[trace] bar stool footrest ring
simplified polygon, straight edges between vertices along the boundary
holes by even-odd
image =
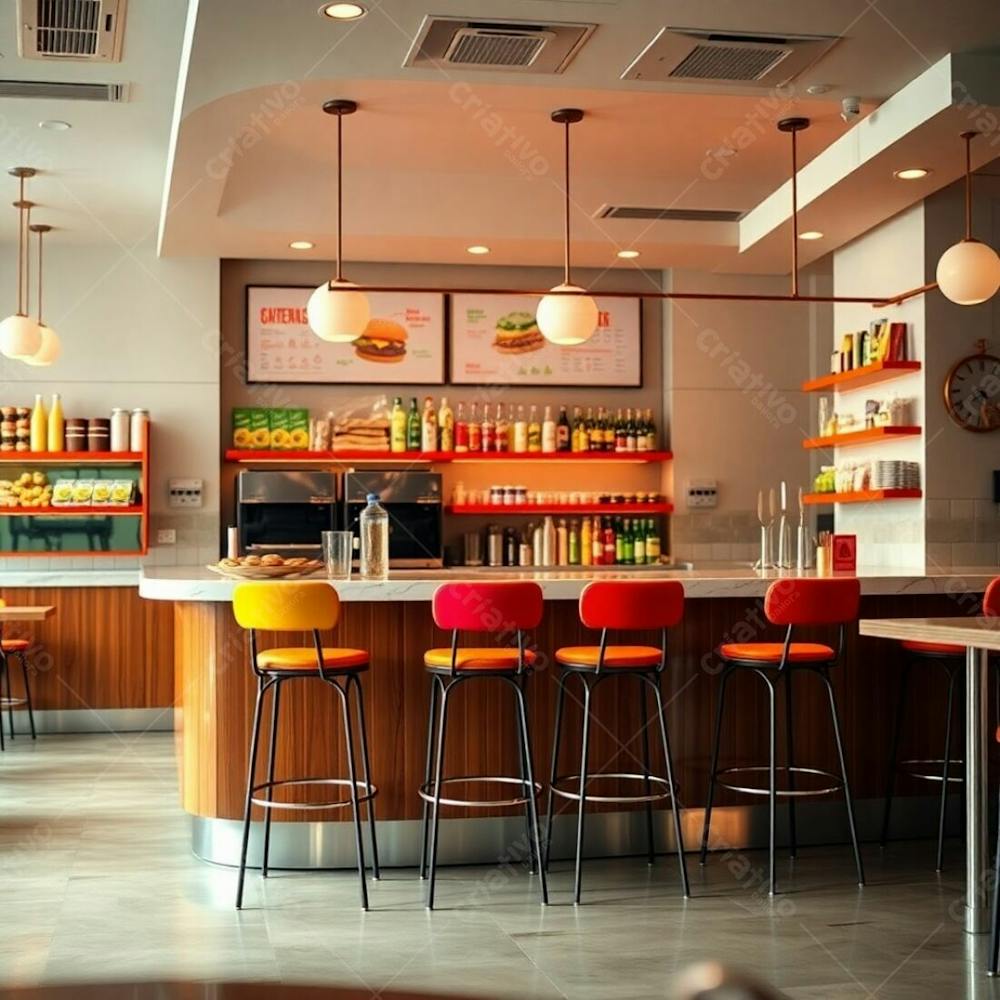
[[[318,803],[311,803],[275,801],[257,797],[257,793],[271,789],[288,786],[305,786],[328,785],[343,787],[350,787],[352,783],[348,778],[300,778],[277,780],[254,785],[251,791],[251,800],[253,804],[265,809],[306,810],[318,811],[343,808],[352,806],[352,799]],[[358,799],[359,804],[373,800],[378,792],[376,785],[359,780],[353,783],[364,794],[359,794]]]
[[[900,761],[898,765],[899,772],[913,778],[937,782],[944,782],[943,767],[946,761],[942,758],[936,759],[911,759]],[[960,784],[964,783],[964,760],[951,759],[947,762],[950,771],[954,770],[955,774],[950,772],[946,782]],[[943,773],[928,773],[923,769],[928,765],[938,765]]]
[[[509,799],[481,800],[467,800],[441,797],[438,801],[442,805],[475,808],[510,807],[527,804],[529,798],[523,795]],[[474,775],[442,778],[441,785],[481,782],[491,784],[506,784],[515,785],[523,789],[528,784],[519,777]],[[435,802],[434,787],[434,780],[421,785],[417,791],[424,801],[431,803]],[[542,785],[536,781],[534,785],[535,798],[542,793]]]
[[[0,708],[10,708],[19,706],[23,706],[27,704],[27,699],[23,698],[12,698],[0,697]]]
[[[823,795],[841,791],[843,787],[843,779],[835,773],[822,769],[798,766],[777,765],[774,771],[795,774],[804,774],[824,777],[835,783],[830,786],[821,788],[793,789],[777,788],[775,794],[779,797],[803,797]],[[721,769],[716,772],[716,783],[720,786],[736,792],[753,795],[767,796],[771,793],[767,787],[743,786],[721,780],[721,776],[727,774],[762,773],[767,774],[770,769],[768,765],[754,765],[752,766],[740,766]]]
[[[599,772],[588,776],[588,783],[596,779],[613,779],[646,782],[664,789],[662,791],[639,795],[615,796],[586,793],[586,801],[598,803],[617,803],[622,804],[655,802],[673,798],[676,788],[676,782],[672,790],[668,780],[662,776],[630,773]],[[579,787],[580,775],[557,776],[551,787],[553,794],[565,799],[580,801],[580,792],[560,787],[560,783],[574,783]]]

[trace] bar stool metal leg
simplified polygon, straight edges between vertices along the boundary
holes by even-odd
[[[947,806],[947,796],[949,781],[950,752],[952,733],[954,692],[959,671],[955,670],[948,670],[949,675],[946,714],[946,722],[944,748],[942,766],[941,791],[939,813],[936,871],[941,872],[943,868],[943,859]]]
[[[345,742],[351,791],[351,800],[356,843],[357,861],[362,909],[368,911],[369,904],[366,880],[366,870],[360,813],[361,807],[359,800],[353,729],[347,688],[333,681],[332,686],[336,689],[341,701],[345,731]]]
[[[732,672],[732,668],[726,667],[721,675],[719,697],[716,713],[716,717],[712,748],[712,754],[709,775],[709,786],[704,815],[703,831],[700,855],[700,863],[703,867],[706,863],[709,842],[711,818],[713,806],[719,759],[722,727],[725,699],[727,684]]]
[[[272,713],[269,737],[267,780],[268,781],[267,796],[268,803],[273,800],[273,788],[281,690],[281,680],[276,680],[273,687],[272,696]],[[264,824],[264,834],[262,858],[262,877],[267,878],[269,874],[269,849],[273,809],[265,809]]]
[[[586,678],[581,677],[584,687],[582,742],[579,781],[579,792],[574,889],[574,905],[580,905],[582,884],[582,859],[586,802],[586,790],[588,774],[592,686]]]
[[[30,674],[27,659],[23,653],[17,654],[21,665],[25,695],[25,700],[32,740],[37,738],[33,709],[29,674]]]
[[[258,681],[258,691],[255,703],[248,769],[242,841],[236,900],[236,909],[242,909],[242,903],[249,838],[253,791],[255,780],[256,763],[260,732],[263,699],[268,686],[261,677]]]
[[[648,798],[652,793],[652,786],[649,779],[650,771],[650,745],[649,741],[646,680],[640,674],[638,678],[639,686],[640,714],[643,755],[644,793]],[[645,805],[647,844],[647,860],[649,865],[655,865],[655,841],[652,803],[651,798]]]
[[[794,792],[795,788],[794,747],[793,722],[794,713],[793,706],[792,677],[793,671],[788,669],[785,675],[786,746],[787,769],[789,786],[789,791]],[[795,797],[793,793],[788,798],[788,815],[790,850],[790,858],[795,859],[797,855]]]
[[[8,716],[10,735],[12,742],[16,735],[15,730],[13,704],[12,679],[12,672],[10,668],[10,663],[8,658],[4,674],[6,682],[6,692]]]
[[[521,793],[525,800],[525,825],[527,858],[529,865],[529,874],[536,874],[536,858],[529,797],[534,793],[528,784],[527,775],[528,769],[526,764],[523,739],[521,733],[521,724],[520,713],[515,702],[514,720],[519,762],[519,773],[521,781]],[[515,681],[518,685],[523,694],[523,687]]]
[[[541,864],[542,848],[532,759],[530,735],[525,693],[522,684],[515,680],[511,683],[514,688],[519,725],[520,746],[526,774],[527,786],[526,790],[531,839],[534,845],[535,855],[538,859],[537,869],[539,877],[543,905],[549,905],[545,867]]]
[[[2,687],[4,675],[8,672],[9,659],[8,655],[0,652],[0,694],[2,694]],[[2,719],[2,712],[0,712],[0,751],[5,751],[5,746]]]
[[[1000,968],[1000,832],[998,832],[994,872],[994,885],[992,905],[992,911],[989,954],[987,964],[987,972],[989,976],[996,976]]]
[[[846,760],[842,739],[839,717],[834,689],[828,671],[824,669],[816,671],[822,679],[827,688],[834,732],[843,783],[843,787],[853,849],[856,862],[859,886],[864,886],[865,882],[863,866],[858,842],[853,803],[848,778]]]
[[[882,828],[879,842],[881,847],[885,848],[888,838],[891,809],[894,792],[898,762],[898,752],[908,690],[911,665],[907,660],[903,666],[900,678],[900,687],[898,695],[887,768],[886,786]]]
[[[427,728],[427,738],[424,779],[424,787],[429,787],[433,772],[437,707],[438,680],[433,674],[430,678],[430,692]],[[424,798],[422,813],[422,842],[419,875],[421,879],[427,878],[428,858],[428,841],[430,818],[430,802]]]
[[[428,887],[426,899],[426,908],[430,910],[434,909],[434,900],[436,876],[436,867],[439,831],[440,805],[448,705],[449,693],[461,680],[447,683],[441,682],[441,698],[435,758],[433,802],[431,816],[430,854]]]
[[[768,798],[769,814],[769,896],[775,896],[777,891],[775,857],[776,849],[776,814],[777,792],[776,757],[776,693],[773,681],[762,671],[754,670],[767,684],[769,699],[769,764],[768,768],[769,784]]]
[[[370,765],[364,702],[363,689],[359,678],[355,675],[349,675],[347,679],[348,689],[353,682],[355,686],[361,745],[363,772],[366,794],[370,794],[371,789]],[[372,872],[374,880],[380,880],[380,867],[377,842],[374,797],[369,797],[366,804],[371,844],[372,860]]]
[[[654,694],[659,722],[667,778],[671,791],[671,808],[684,897],[689,899],[690,891],[680,813],[680,806],[677,796],[677,787],[674,776],[674,770],[659,676],[653,681],[649,682]]]
[[[548,870],[551,848],[554,807],[554,797],[553,788],[558,776],[558,767],[565,696],[565,686],[566,676],[561,674],[557,679],[558,690],[556,703],[550,776],[547,806],[547,816],[545,828],[545,839],[543,860],[544,868]]]

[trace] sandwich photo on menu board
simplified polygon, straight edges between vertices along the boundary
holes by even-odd
[[[407,331],[403,326],[393,320],[373,317],[368,323],[362,336],[353,341],[355,355],[363,361],[382,364],[397,364],[404,361],[406,354]]]
[[[534,312],[514,311],[499,317],[496,322],[496,335],[493,345],[494,350],[502,354],[519,354],[540,350],[546,342],[538,327]]]

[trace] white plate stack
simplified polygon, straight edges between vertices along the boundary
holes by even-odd
[[[920,488],[920,466],[918,462],[894,460],[877,460],[872,463],[871,478],[871,488],[885,490],[905,489],[910,490]]]

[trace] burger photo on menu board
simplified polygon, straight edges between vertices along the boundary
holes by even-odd
[[[505,354],[520,354],[534,351],[544,347],[545,341],[538,327],[534,313],[515,311],[500,317],[496,322],[496,335],[493,346],[496,351]]]
[[[404,360],[406,353],[407,330],[400,324],[390,319],[372,318],[367,325],[362,336],[353,341],[356,356],[365,361],[381,363],[399,363]]]

